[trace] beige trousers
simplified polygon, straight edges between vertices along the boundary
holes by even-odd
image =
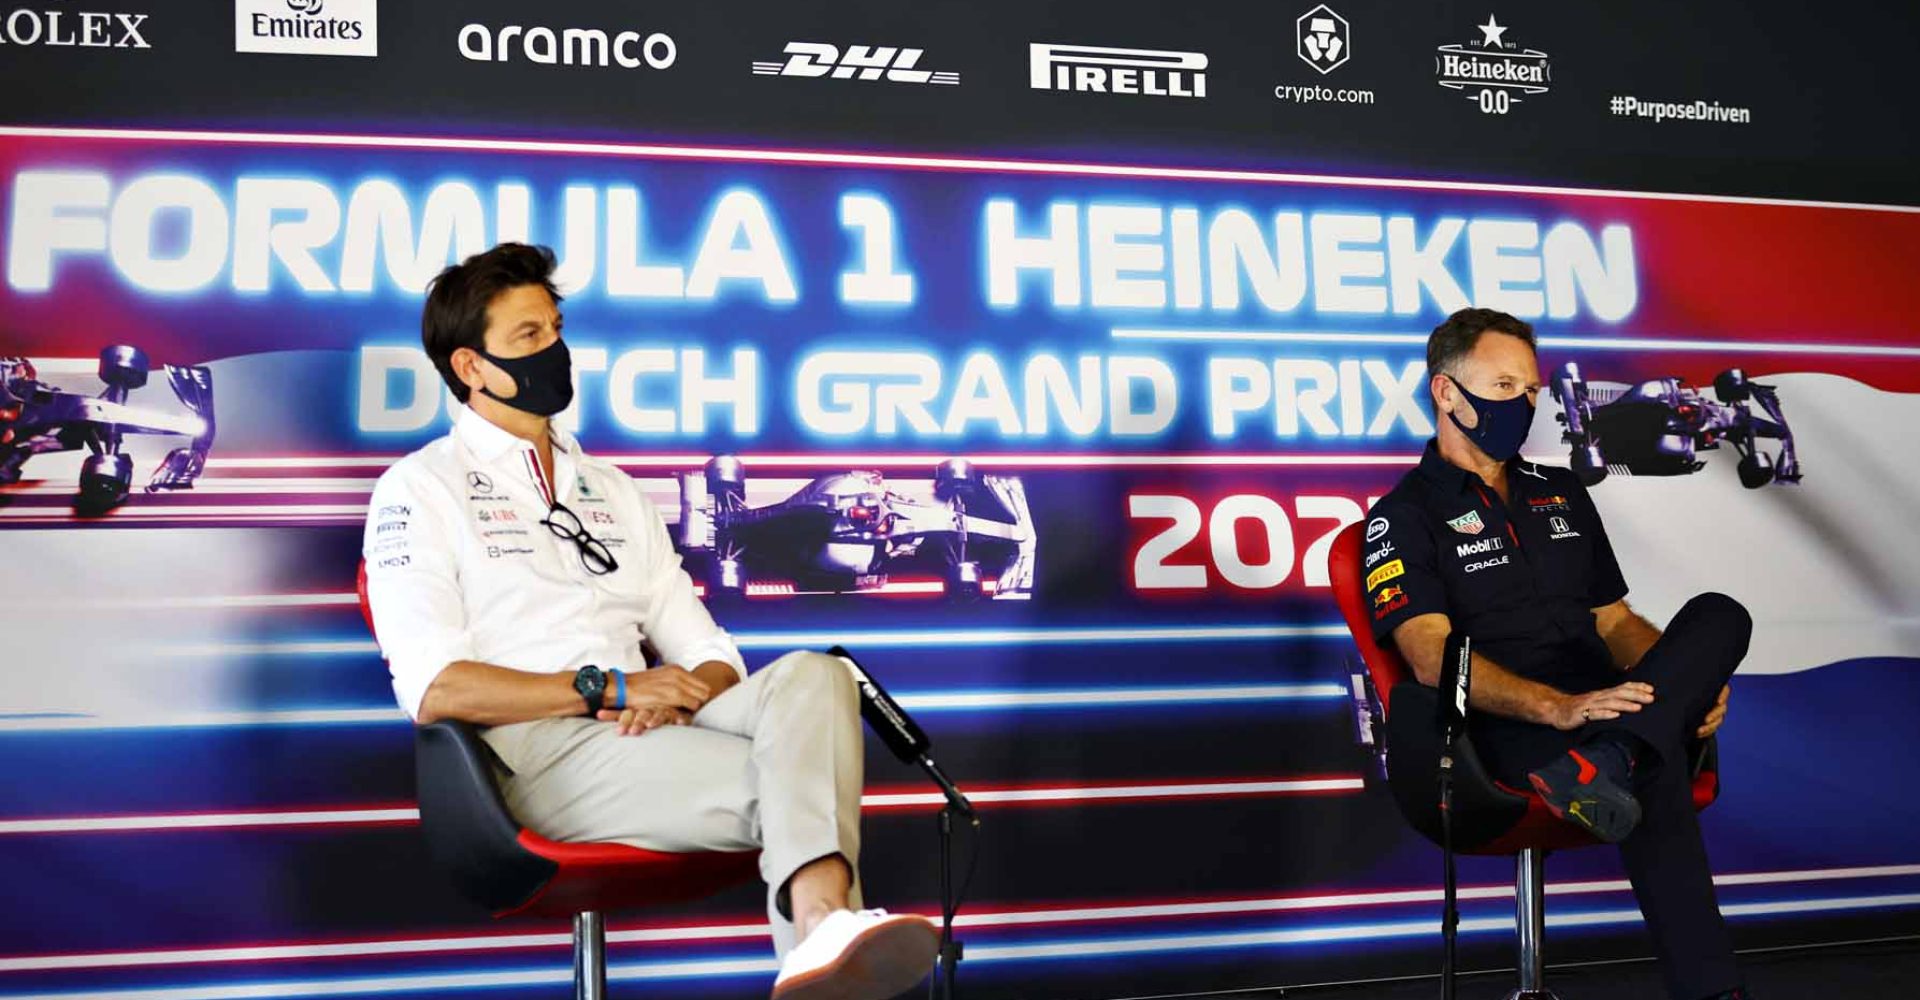
[[[783,956],[793,943],[793,927],[773,903],[777,892],[800,867],[823,856],[842,855],[855,873],[851,905],[860,907],[858,868],[860,799],[863,785],[863,743],[857,690],[843,663],[824,654],[802,651],[785,655],[718,696],[695,715],[691,725],[662,727],[639,735],[619,736],[612,724],[586,718],[544,719],[489,728],[482,736],[512,772],[499,783],[509,809],[523,825],[552,840],[582,842],[620,842],[655,851],[762,850],[760,871],[768,886],[768,911],[777,953]]]

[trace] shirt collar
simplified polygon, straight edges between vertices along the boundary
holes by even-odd
[[[1440,455],[1436,438],[1429,440],[1417,467],[1420,473],[1435,486],[1449,493],[1463,492],[1470,484],[1484,484],[1479,476],[1450,462]],[[1522,463],[1517,455],[1506,463],[1510,488],[1518,480],[1514,472]],[[1533,463],[1525,463],[1534,468],[1533,478],[1542,478]]]
[[[454,425],[454,433],[481,461],[494,462],[511,451],[531,447],[530,443],[487,420],[470,407],[463,405]],[[558,451],[572,458],[578,458],[578,443],[573,437],[549,423],[549,436]]]
[[[1446,460],[1439,452],[1436,438],[1428,440],[1417,468],[1427,480],[1447,493],[1461,492],[1466,488],[1470,473]]]

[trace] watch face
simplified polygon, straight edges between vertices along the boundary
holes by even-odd
[[[606,674],[596,666],[586,666],[577,671],[574,683],[576,689],[593,707],[597,708],[606,688]]]

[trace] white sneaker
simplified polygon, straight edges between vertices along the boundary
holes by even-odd
[[[939,933],[933,921],[914,915],[890,915],[883,909],[841,910],[833,912],[787,955],[772,991],[773,1000],[889,1000],[915,986],[932,970],[938,951]]]

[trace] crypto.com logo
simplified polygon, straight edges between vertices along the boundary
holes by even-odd
[[[947,71],[928,71],[915,68],[924,51],[918,48],[856,45],[847,47],[844,52],[834,45],[814,42],[789,42],[783,51],[789,58],[784,62],[752,62],[752,71],[756,75],[815,78],[851,79],[909,84],[960,85],[960,73]]]
[[[1352,42],[1350,23],[1343,17],[1323,4],[1298,17],[1296,24],[1298,57],[1321,74],[1326,74],[1346,63],[1351,57]]]

